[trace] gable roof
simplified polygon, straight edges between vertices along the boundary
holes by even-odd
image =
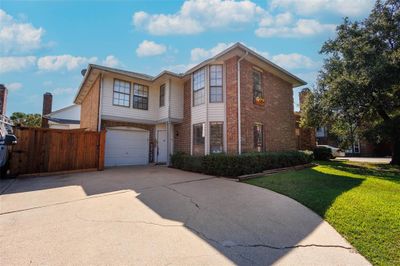
[[[185,76],[186,75],[190,74],[208,64],[221,58],[237,49],[239,49],[243,51],[245,55],[251,55],[260,61],[264,63],[274,69],[278,72],[280,72],[285,80],[291,80],[291,84],[296,87],[308,84],[305,81],[294,75],[288,71],[274,63],[263,56],[244,45],[238,42],[233,45],[212,57],[203,61],[185,72]]]
[[[296,87],[308,84],[303,80],[286,70],[249,48],[242,44],[238,42],[214,56],[208,59],[207,59],[188,70],[184,73],[176,73],[166,70],[163,71],[157,75],[153,76],[141,73],[135,72],[114,68],[99,65],[95,64],[89,64],[86,72],[82,81],[80,85],[77,93],[74,99],[74,103],[80,104],[78,97],[82,90],[82,88],[89,76],[92,70],[98,70],[121,75],[132,78],[135,78],[150,82],[153,82],[165,75],[169,75],[178,78],[182,78],[190,74],[204,66],[214,61],[216,61],[236,51],[241,51],[242,56],[246,56],[249,55],[270,68],[274,74],[285,80],[289,82],[295,87]]]

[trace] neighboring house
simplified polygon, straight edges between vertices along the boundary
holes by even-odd
[[[379,143],[371,143],[365,139],[361,139],[357,138],[354,142],[349,148],[345,150],[346,155],[353,156],[391,156],[391,147],[390,143],[386,142]],[[339,145],[339,141],[333,136],[329,133],[329,129],[325,127],[319,127],[316,131],[316,137],[318,145],[328,145],[336,147],[340,146]]]
[[[68,106],[50,113],[50,114],[45,115],[48,121],[49,128],[62,129],[75,129],[80,128],[80,111],[81,107],[82,106],[73,104],[73,105]]]
[[[305,100],[307,95],[311,91],[307,88],[304,88],[299,94],[300,111],[298,112],[294,112],[295,120],[295,131],[297,142],[297,149],[300,150],[312,150],[315,148],[316,144],[316,133],[315,128],[304,127],[300,127],[301,114],[302,106]]]
[[[197,65],[183,74],[164,71],[155,77],[138,73],[90,64],[87,69],[74,101],[81,106],[81,128],[98,131],[106,129],[105,166],[145,164],[150,162],[161,163],[169,163],[170,154],[179,151],[194,155],[199,155],[222,152],[230,154],[259,151],[283,151],[296,149],[296,143],[293,107],[293,88],[307,83],[241,44],[238,43],[215,56]]]
[[[42,121],[42,128],[65,129],[75,129],[80,128],[80,112],[81,106],[74,104],[52,112],[52,101],[53,97],[51,93],[47,92],[43,96]]]

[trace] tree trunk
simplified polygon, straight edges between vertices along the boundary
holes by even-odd
[[[395,135],[392,139],[392,159],[390,163],[390,164],[395,165],[400,165],[400,135]]]

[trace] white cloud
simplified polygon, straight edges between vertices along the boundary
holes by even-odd
[[[0,51],[5,53],[16,52],[22,52],[29,51],[40,48],[42,45],[42,37],[44,33],[44,28],[35,28],[32,24],[16,21],[13,17],[8,14],[2,9],[0,9]]]
[[[10,72],[14,71],[18,71],[34,66],[36,62],[36,57],[34,56],[26,56],[22,57],[0,57],[0,73]]]
[[[102,64],[108,67],[115,67],[119,65],[120,65],[120,63],[118,59],[114,56],[112,55],[108,55],[102,62]]]
[[[51,91],[53,92],[50,92],[54,95],[63,95],[70,94],[74,93],[75,90],[72,88],[57,88]]]
[[[337,26],[333,24],[322,24],[316,20],[312,19],[300,19],[293,25],[278,25],[273,21],[269,26],[266,21],[261,22],[259,27],[255,32],[258,37],[271,37],[275,36],[284,37],[301,37],[310,36],[327,32],[333,32]]]
[[[208,49],[200,48],[195,48],[191,50],[191,59],[193,62],[197,62],[202,60],[207,59],[218,54],[219,53],[233,45],[235,44],[233,43],[218,43],[217,45],[207,50]]]
[[[143,57],[150,56],[160,55],[166,52],[167,49],[165,45],[161,44],[158,44],[152,41],[144,40],[143,42],[139,44],[138,48],[136,49],[136,53],[139,57]]]
[[[184,2],[179,11],[173,14],[149,14],[142,11],[134,13],[132,21],[135,28],[147,31],[151,34],[158,35],[181,34],[194,34],[202,32],[208,29],[227,27],[234,27],[250,23],[256,21],[257,17],[264,15],[265,10],[254,3],[250,1],[233,1],[211,0],[195,0]]]
[[[310,0],[272,0],[271,5],[270,5],[272,9],[279,8],[287,10],[292,10],[299,14],[304,15],[309,15],[317,13],[325,12],[334,13],[346,16],[359,16],[365,14],[369,12],[373,6],[375,0]]]
[[[293,53],[289,54],[281,54],[275,55],[270,58],[273,62],[280,66],[284,68],[291,69],[300,69],[298,68],[306,69],[315,68],[319,66],[319,63],[314,61],[310,58],[306,56],[296,53]]]
[[[38,70],[53,71],[61,70],[65,69],[69,71],[74,70],[83,66],[89,63],[94,63],[98,61],[97,57],[84,57],[68,55],[60,55],[56,56],[48,56],[40,57],[37,62]]]
[[[10,91],[16,91],[20,90],[23,86],[21,83],[17,82],[13,83],[6,84],[6,88]]]

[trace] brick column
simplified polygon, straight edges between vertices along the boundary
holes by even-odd
[[[2,84],[0,84],[0,115],[5,115],[6,113],[7,96],[7,88]]]
[[[237,85],[238,79],[237,72],[237,65],[238,57],[233,57],[225,61],[226,67],[226,127],[227,149],[227,154],[237,154],[238,152],[238,108]]]

